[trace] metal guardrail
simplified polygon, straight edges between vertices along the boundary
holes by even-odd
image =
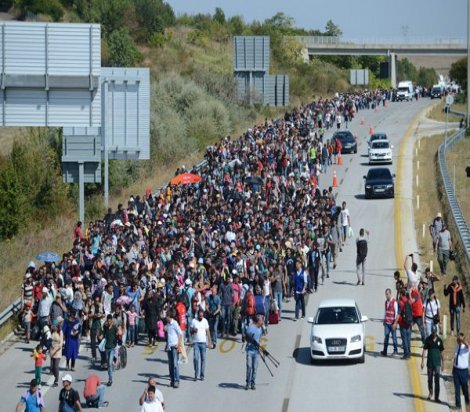
[[[455,143],[466,137],[466,129],[461,129],[440,146],[438,150],[438,160],[440,172],[443,182],[444,188],[452,215],[468,259],[470,262],[470,230],[466,222],[458,202],[453,183],[448,170],[446,155],[448,149],[452,148]],[[453,111],[449,111],[455,114],[463,116],[465,114]]]
[[[10,305],[0,313],[0,327],[4,325],[14,314],[18,313],[21,308],[21,300],[19,297],[17,300]]]

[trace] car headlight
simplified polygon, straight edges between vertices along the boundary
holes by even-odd
[[[316,343],[320,344],[322,343],[322,339],[320,337],[316,336],[312,336],[312,343]]]
[[[365,185],[366,189],[371,189],[371,185],[366,185],[366,187]]]
[[[388,189],[392,188],[393,186],[393,184],[387,184],[386,187]]]
[[[360,334],[353,336],[351,339],[351,343],[358,342],[359,342],[363,339],[361,339],[361,335]]]

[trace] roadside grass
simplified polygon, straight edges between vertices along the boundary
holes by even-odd
[[[0,127],[0,155],[7,156],[11,151],[14,143],[16,139],[20,139],[24,133],[26,128],[22,127]]]
[[[455,175],[455,189],[460,207],[467,223],[470,224],[470,179],[466,174],[465,168],[470,166],[470,138],[468,135],[467,137],[454,145],[447,153],[447,162],[449,166],[449,172],[453,180]]]
[[[446,118],[446,115],[444,111],[445,102],[443,98],[440,102],[431,109],[427,117],[433,120],[445,122]],[[452,110],[460,112],[466,112],[466,104],[456,103],[452,106]],[[448,118],[448,122],[460,122],[461,117],[453,114],[449,113]]]
[[[437,213],[441,212],[445,221],[449,223],[449,227],[454,243],[459,235],[453,226],[450,212],[446,204],[446,199],[441,185],[437,159],[437,152],[440,145],[444,140],[444,134],[429,136],[415,141],[413,161],[413,168],[414,174],[413,178],[414,210],[415,227],[421,265],[421,274],[432,263],[434,273],[440,274],[437,258],[433,251],[431,239],[428,228]],[[468,270],[463,259],[459,258],[454,262],[449,262],[447,274],[441,281],[434,284],[436,294],[441,304],[442,314],[447,315],[447,336],[444,342],[445,349],[444,354],[446,373],[450,373],[453,359],[453,352],[455,344],[455,337],[450,337],[450,322],[448,298],[443,295],[444,286],[450,283],[455,273],[464,281],[466,299],[469,300],[469,283],[465,280],[468,275]],[[463,313],[461,317],[461,330],[468,330],[470,326],[470,318]],[[453,398],[453,385],[447,385],[451,402]],[[420,176],[417,187],[416,183],[416,175]],[[416,200],[419,195],[419,210]],[[423,224],[425,225],[423,237]],[[463,255],[457,250],[458,255]]]

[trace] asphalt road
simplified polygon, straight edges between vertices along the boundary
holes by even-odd
[[[193,382],[192,353],[189,354],[189,363],[179,367],[182,378],[179,390],[169,387],[168,368],[163,343],[156,348],[137,347],[128,351],[129,359],[127,369],[116,371],[113,386],[106,389],[106,399],[110,401],[109,411],[139,411],[137,400],[149,375],[157,376],[159,386],[165,397],[168,411],[272,411],[301,411],[306,409],[321,411],[365,411],[390,410],[415,411],[415,398],[410,381],[409,369],[413,363],[396,359],[380,357],[383,345],[383,306],[385,288],[394,286],[393,273],[396,268],[395,249],[394,199],[365,200],[363,178],[369,168],[367,156],[367,138],[370,125],[377,131],[386,132],[394,145],[394,156],[398,156],[400,143],[411,120],[430,103],[427,98],[417,102],[392,103],[386,108],[381,107],[378,112],[370,111],[360,112],[350,128],[359,140],[358,154],[343,156],[344,165],[330,167],[327,174],[320,178],[320,187],[324,188],[332,185],[332,171],[336,170],[339,183],[337,202],[346,201],[351,214],[352,226],[356,234],[362,226],[370,231],[369,251],[365,286],[356,286],[354,239],[349,239],[339,258],[338,266],[316,293],[309,296],[306,315],[312,317],[320,300],[335,297],[350,297],[356,299],[361,310],[370,320],[366,325],[366,363],[361,365],[341,362],[311,365],[309,357],[309,338],[310,326],[306,321],[292,322],[294,303],[284,304],[284,316],[280,324],[271,326],[265,340],[266,347],[280,362],[279,368],[272,368],[275,376],[271,377],[263,364],[258,365],[257,391],[244,391],[245,359],[240,342],[228,340],[219,341],[218,347],[208,353],[205,382]],[[34,373],[33,360],[29,357],[33,344],[16,343],[0,357],[0,387],[2,395],[2,410],[12,410]],[[89,352],[83,344],[72,385],[82,393],[83,381],[90,372]],[[59,389],[43,386],[47,411],[57,410]],[[412,177],[409,169],[401,179],[408,180]],[[97,371],[98,375],[106,382],[106,372]],[[412,202],[406,192],[402,201]],[[408,237],[413,237],[412,228],[410,224]],[[364,125],[359,124],[362,117],[366,120]],[[420,374],[421,385],[425,377]],[[397,163],[394,158],[393,173]]]

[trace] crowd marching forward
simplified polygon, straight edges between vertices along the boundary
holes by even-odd
[[[171,386],[179,387],[179,360],[185,357],[185,344],[194,346],[194,379],[204,380],[206,349],[215,347],[219,338],[241,334],[244,340],[248,328],[258,337],[258,327],[266,334],[268,326],[286,319],[282,314],[283,302],[295,299],[295,320],[305,316],[305,294],[316,292],[336,266],[336,259],[344,244],[351,222],[346,203],[337,204],[332,188],[320,189],[320,182],[328,167],[336,162],[341,147],[323,138],[327,129],[347,127],[359,111],[386,104],[392,95],[390,91],[365,91],[316,101],[302,106],[278,120],[268,121],[249,130],[236,140],[228,138],[207,148],[204,165],[196,170],[178,169],[176,173],[195,172],[203,179],[200,183],[185,185],[166,185],[157,195],[147,190],[144,196],[133,196],[115,211],[109,210],[103,219],[86,223],[78,222],[73,232],[73,246],[59,261],[38,266],[32,261],[26,271],[23,288],[23,320],[26,340],[39,339],[40,343],[34,354],[36,376],[28,393],[36,393],[41,381],[42,366],[48,356],[55,387],[59,382],[59,362],[65,355],[67,373],[62,379],[64,387],[60,393],[61,410],[68,411],[80,403],[70,384],[82,341],[90,344],[92,361],[108,371],[108,386],[112,386],[114,370],[127,364],[127,350],[138,344],[155,345],[157,340],[166,342]],[[91,376],[85,396],[88,405],[106,406],[103,383]],[[140,401],[143,410],[160,410],[164,399],[151,381]],[[255,389],[256,364],[247,373],[247,388]],[[358,284],[364,284],[364,271],[361,279],[358,266]],[[247,351],[257,343],[249,339]],[[22,396],[23,405],[31,398]]]

